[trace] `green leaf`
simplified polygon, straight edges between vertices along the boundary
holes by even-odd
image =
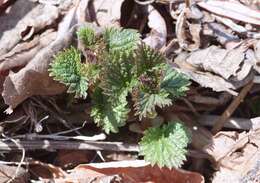
[[[138,77],[144,73],[153,69],[155,69],[155,67],[160,67],[161,65],[166,63],[166,60],[164,56],[150,47],[146,45],[142,44],[136,51],[135,66],[135,71]]]
[[[186,159],[187,147],[190,140],[190,134],[182,123],[178,122],[171,122],[160,127],[155,127],[147,129],[144,133],[144,135],[140,143],[140,152],[139,154],[144,156],[144,159],[148,162],[150,162],[152,166],[156,164],[160,167],[164,167],[165,166],[169,168],[179,168],[183,163]]]
[[[67,92],[70,93],[74,93],[76,98],[77,97],[87,98],[88,80],[85,71],[85,65],[81,63],[81,55],[79,51],[73,47],[66,49],[62,52],[61,52],[54,57],[54,60],[50,65],[49,71],[54,80],[58,81],[64,84],[69,87],[68,88]]]
[[[107,46],[107,50],[112,54],[115,52],[120,53],[130,54],[132,52],[137,48],[137,45],[140,39],[140,35],[136,30],[130,29],[125,29],[111,28],[107,28],[104,33],[104,39]]]
[[[164,76],[161,82],[161,88],[165,90],[169,93],[171,94],[171,98],[174,99],[185,95],[185,93],[189,88],[187,87],[191,84],[190,83],[187,76],[174,69],[169,65],[167,63],[164,68],[165,71]]]
[[[116,133],[118,132],[118,128],[124,126],[126,121],[128,117],[129,109],[127,105],[126,95],[121,95],[118,100],[117,103],[112,103],[108,101],[108,97],[106,96],[102,93],[102,89],[98,88],[97,88],[94,93],[92,98],[93,102],[93,104],[91,112],[91,116],[93,117],[94,121],[98,126],[102,126],[103,130],[107,133],[114,132],[112,133]]]
[[[80,29],[77,33],[78,37],[83,43],[86,47],[90,47],[94,45],[96,41],[96,38],[94,30],[88,27],[84,27]]]
[[[160,91],[159,93],[151,93],[153,94],[141,92],[137,93],[137,96],[135,96],[135,102],[134,106],[136,113],[134,114],[139,115],[139,116],[140,121],[143,117],[155,117],[156,115],[157,114],[155,109],[156,107],[157,106],[161,108],[168,106],[169,106],[172,104],[172,100],[168,98],[168,93],[164,91]]]
[[[111,55],[107,57],[107,62],[103,64],[102,77],[101,81],[100,86],[103,90],[103,93],[108,96],[110,101],[115,102],[123,93],[123,95],[127,95],[127,93],[132,91],[132,88],[136,85],[137,81],[137,80],[132,73],[132,69],[133,65],[128,57],[123,54],[121,58],[119,55],[115,56],[116,54],[115,55]]]

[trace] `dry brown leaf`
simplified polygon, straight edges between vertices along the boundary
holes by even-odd
[[[215,22],[212,22],[205,25],[204,24],[204,29],[206,28],[208,31],[209,32],[204,34],[209,35],[212,37],[216,37],[216,40],[222,45],[227,48],[230,48],[231,46],[230,44],[234,45],[234,41],[236,44],[240,41],[238,37],[238,36],[233,35],[232,32],[223,25]],[[205,33],[205,30],[204,31]],[[210,30],[212,31],[209,31]]]
[[[225,1],[215,0],[211,0],[209,1],[205,1],[197,3],[198,5],[199,6],[213,13],[229,18],[244,22],[245,23],[249,23],[257,25],[260,25],[260,12],[252,9],[238,2],[234,1]]]
[[[184,8],[179,15],[177,19],[175,29],[176,35],[178,42],[179,46],[182,48],[187,49],[188,45],[187,40],[186,42],[185,28],[186,20],[187,16],[186,18],[186,13],[184,13],[188,10],[185,8]]]
[[[259,181],[260,179],[259,173],[260,173],[259,165],[260,163],[260,137],[259,139],[260,132],[259,125],[258,127],[246,133],[246,132],[241,133],[235,132],[220,132],[213,137],[212,143],[204,148],[205,152],[207,152],[212,156],[216,163],[215,165],[218,169],[213,179],[213,183],[226,182],[239,183],[243,182],[245,183]]]
[[[0,57],[0,71],[10,70],[11,69],[15,67],[21,67],[25,65],[37,54],[39,50],[47,46],[53,41],[55,40],[56,36],[56,32],[52,32],[54,31],[52,30],[44,32],[41,36],[35,36],[34,39],[28,42],[20,43],[11,50],[11,51],[4,55]]]
[[[199,20],[203,18],[204,15],[200,9],[194,4],[192,4],[186,12],[187,18],[195,20]]]
[[[161,169],[157,167],[152,167],[146,163],[142,160],[136,160],[132,161],[124,161],[104,163],[98,163],[86,165],[80,165],[71,171],[71,172],[67,178],[69,180],[71,180],[71,183],[81,183],[85,182],[91,178],[97,178],[109,176],[114,175],[118,175],[122,178],[122,182],[137,183],[135,182],[164,183],[170,183],[174,182],[183,183],[191,182],[196,183],[204,183],[204,178],[200,174],[193,172],[186,171],[178,169],[171,169],[163,168]]]
[[[18,0],[3,16],[0,16],[0,55],[4,54],[11,50],[15,45],[23,39],[27,39],[31,37],[35,33],[49,25],[51,25],[58,17],[58,8],[54,6],[50,5],[37,4],[31,1]]]
[[[74,167],[79,164],[85,163],[89,163],[93,158],[95,154],[94,151],[89,151],[71,150],[60,150],[58,153],[56,160],[55,160],[57,165],[64,168],[73,167]]]
[[[200,70],[204,70],[207,71],[212,72],[223,77],[224,79],[228,79],[232,76],[235,76],[238,70],[241,63],[244,59],[245,56],[244,49],[240,47],[236,49],[228,50],[219,48],[215,46],[210,46],[208,48],[196,51],[190,54],[188,58],[186,60],[187,62]]]
[[[51,164],[44,163],[37,161],[35,161],[30,163],[30,171],[40,179],[52,179],[65,178],[67,175],[68,174],[59,167],[55,166]]]
[[[220,132],[213,137],[212,144],[205,146],[204,151],[206,152],[213,157],[216,162],[218,162],[220,161],[231,153],[232,153],[235,145],[241,147],[243,147],[248,141],[248,139],[246,133],[244,133],[240,134],[234,131],[235,132]]]
[[[195,43],[189,45],[189,50],[196,50],[200,47],[201,41],[200,34],[202,29],[201,24],[190,24],[189,26],[189,30],[192,37],[192,41]]]
[[[215,91],[219,92],[224,91],[226,91],[233,95],[237,95],[237,92],[234,91],[235,88],[233,84],[227,81],[221,77],[217,75],[213,75],[212,73],[206,72],[197,71],[195,67],[194,67],[190,64],[186,62],[187,57],[188,59],[188,54],[186,53],[181,53],[183,54],[179,54],[178,57],[173,61],[180,67],[180,71],[184,73],[188,76],[194,81],[201,85],[202,87],[211,88]]]
[[[94,1],[90,1],[88,8],[90,17],[89,18],[91,19],[87,21],[89,21],[97,23],[98,26],[119,26],[119,22],[121,15],[121,6],[124,0],[96,0]]]
[[[16,177],[12,182],[13,183],[27,183],[28,181],[28,173],[24,168],[20,167],[18,173],[17,171],[17,175],[16,175],[17,168],[16,166],[9,166],[2,164],[0,166],[0,182],[3,183],[7,182],[8,181],[13,178],[14,178],[14,174],[15,175],[17,176]]]
[[[163,18],[157,10],[151,5],[149,5],[148,8],[149,15],[148,16],[148,25],[151,29],[150,35],[143,40],[143,42],[153,48],[158,49],[162,48],[166,43],[167,33],[167,29],[166,24]]]
[[[26,99],[31,96],[36,95],[53,95],[58,94],[64,91],[65,89],[64,85],[54,81],[49,75],[48,71],[49,65],[52,60],[54,55],[58,53],[61,50],[69,45],[72,39],[72,36],[75,29],[70,30],[75,24],[75,17],[76,7],[71,9],[68,13],[64,18],[59,27],[56,40],[46,47],[39,51],[31,61],[23,68],[19,72],[15,73],[11,72],[4,82],[4,89],[2,95],[6,104],[9,105],[9,113],[18,105]]]
[[[238,32],[239,33],[243,33],[247,32],[247,29],[244,27],[235,23],[235,22],[230,19],[222,17],[215,15],[216,20],[222,23],[234,31]]]
[[[201,41],[200,35],[202,28],[200,23],[188,23],[187,19],[189,18],[192,19],[201,19],[202,17],[203,16],[199,14],[202,13],[194,7],[189,9],[187,8],[183,8],[177,19],[175,30],[177,39],[180,46],[182,48],[186,50],[192,51],[196,50],[200,47]],[[188,29],[190,31],[187,31],[187,27]],[[190,39],[191,37],[191,41]]]

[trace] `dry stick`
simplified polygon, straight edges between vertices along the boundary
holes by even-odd
[[[236,96],[232,102],[221,116],[221,117],[216,120],[214,124],[214,126],[212,130],[212,133],[215,134],[219,131],[220,131],[224,124],[237,108],[239,105],[243,100],[252,87],[254,83],[252,81],[246,85],[241,91],[237,97]]]
[[[130,152],[139,152],[139,146],[136,144],[128,144],[120,142],[106,142],[102,141],[92,142],[67,141],[47,140],[16,140],[16,145],[14,142],[10,141],[6,141],[0,140],[0,151],[16,151],[24,149],[25,150],[58,150],[62,149],[71,150],[97,150],[114,151],[121,152],[119,151]],[[209,155],[203,152],[202,152],[195,150],[188,150],[188,156],[194,157],[197,158],[202,158],[209,159]]]
[[[252,128],[253,124],[252,119],[240,118],[229,118],[223,126],[227,128],[233,129],[246,130],[250,130]],[[197,119],[198,123],[204,126],[208,126],[210,127],[214,126],[215,123],[213,123],[221,117],[217,115],[203,115]]]
[[[108,142],[96,141],[98,142],[86,141],[82,142],[76,141],[54,140],[16,140],[16,141],[19,145],[19,146],[11,141],[7,140],[0,140],[0,151],[11,151],[22,150],[23,147],[26,150],[38,150],[36,149],[45,150],[52,150],[61,149],[74,150],[72,149],[79,150],[101,150],[116,151],[120,151],[137,152],[140,150],[139,149],[138,145],[134,144],[128,144],[120,142]]]

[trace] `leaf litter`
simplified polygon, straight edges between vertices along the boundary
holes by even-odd
[[[182,169],[161,169],[144,164],[143,161],[121,161],[110,163],[96,163],[104,159],[100,150],[83,152],[82,156],[77,160],[78,149],[70,151],[72,155],[69,159],[60,157],[58,164],[63,165],[73,162],[72,170],[57,168],[53,160],[51,165],[46,163],[46,154],[31,156],[44,162],[29,161],[19,163],[23,166],[17,175],[18,180],[25,182],[30,174],[36,180],[60,182],[160,182],[228,182],[255,182],[260,181],[259,120],[259,111],[250,109],[258,109],[256,105],[260,94],[259,83],[255,82],[244,98],[232,109],[235,122],[228,118],[224,122],[239,126],[242,120],[251,121],[253,126],[249,130],[241,125],[237,130],[230,125],[220,124],[221,130],[214,136],[210,131],[228,109],[229,105],[250,82],[256,81],[260,73],[260,8],[259,1],[234,0],[188,1],[171,1],[159,0],[149,2],[120,0],[121,1],[90,1],[86,0],[80,1],[49,1],[39,0],[0,1],[0,23],[0,78],[2,96],[1,107],[2,111],[12,112],[11,116],[2,115],[3,128],[11,139],[17,133],[36,133],[33,127],[37,125],[43,126],[45,135],[63,130],[65,124],[72,126],[83,125],[77,123],[79,118],[68,114],[72,113],[78,114],[79,106],[83,103],[86,108],[84,114],[88,126],[91,120],[89,116],[89,101],[81,101],[75,104],[64,97],[65,87],[49,78],[48,69],[54,55],[66,48],[75,41],[74,37],[76,30],[83,25],[91,25],[97,30],[106,27],[121,27],[122,20],[128,21],[126,28],[138,28],[141,34],[143,42],[166,55],[169,63],[180,71],[189,76],[193,83],[185,99],[176,101],[175,107],[166,110],[160,114],[161,122],[169,116],[180,119],[188,125],[193,134],[189,157]],[[142,127],[133,116],[129,126],[129,132],[120,135],[115,141],[136,141],[138,135],[149,126],[157,126],[152,121],[147,120]],[[17,157],[10,151],[10,156],[5,158],[12,164],[2,166],[4,176],[12,178],[14,168],[18,168]],[[68,133],[86,133],[89,129],[82,127]],[[20,114],[31,118],[21,118],[9,121],[9,118],[17,118]],[[64,126],[52,125],[57,118]],[[6,141],[5,133],[1,131],[3,135],[1,141]],[[129,159],[129,155],[123,155],[120,159]],[[29,172],[24,171],[27,167],[24,163],[30,165]],[[136,159],[136,154],[130,154],[131,159]],[[209,114],[215,118],[203,118]],[[197,119],[203,119],[206,127]],[[205,162],[205,158],[209,160],[210,166]],[[27,101],[30,107],[24,107]],[[96,162],[94,165],[84,163]],[[47,120],[46,115],[52,116]],[[55,159],[50,156],[48,160]],[[19,126],[19,130],[13,130]],[[20,123],[23,125],[13,126]]]

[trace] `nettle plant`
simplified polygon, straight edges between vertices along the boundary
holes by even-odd
[[[130,111],[134,111],[140,122],[145,118],[155,118],[157,114],[156,108],[161,108],[172,105],[174,100],[184,95],[187,90],[190,83],[187,77],[170,66],[167,62],[165,57],[157,51],[141,43],[140,35],[137,31],[130,29],[106,28],[101,34],[96,34],[93,29],[87,27],[80,29],[77,33],[78,38],[84,46],[84,61],[82,58],[83,53],[74,47],[71,47],[57,54],[50,66],[49,72],[53,79],[65,84],[68,88],[66,92],[73,93],[76,98],[86,98],[89,94],[92,104],[91,115],[95,123],[99,126],[107,133],[113,132],[114,133],[118,132],[119,128],[125,125],[129,117]],[[149,162],[153,165],[157,164],[160,167],[180,167],[186,158],[187,146],[190,139],[189,132],[181,122],[175,121],[170,121],[159,127],[152,127],[146,130],[140,143],[140,155],[143,155],[145,160]]]

